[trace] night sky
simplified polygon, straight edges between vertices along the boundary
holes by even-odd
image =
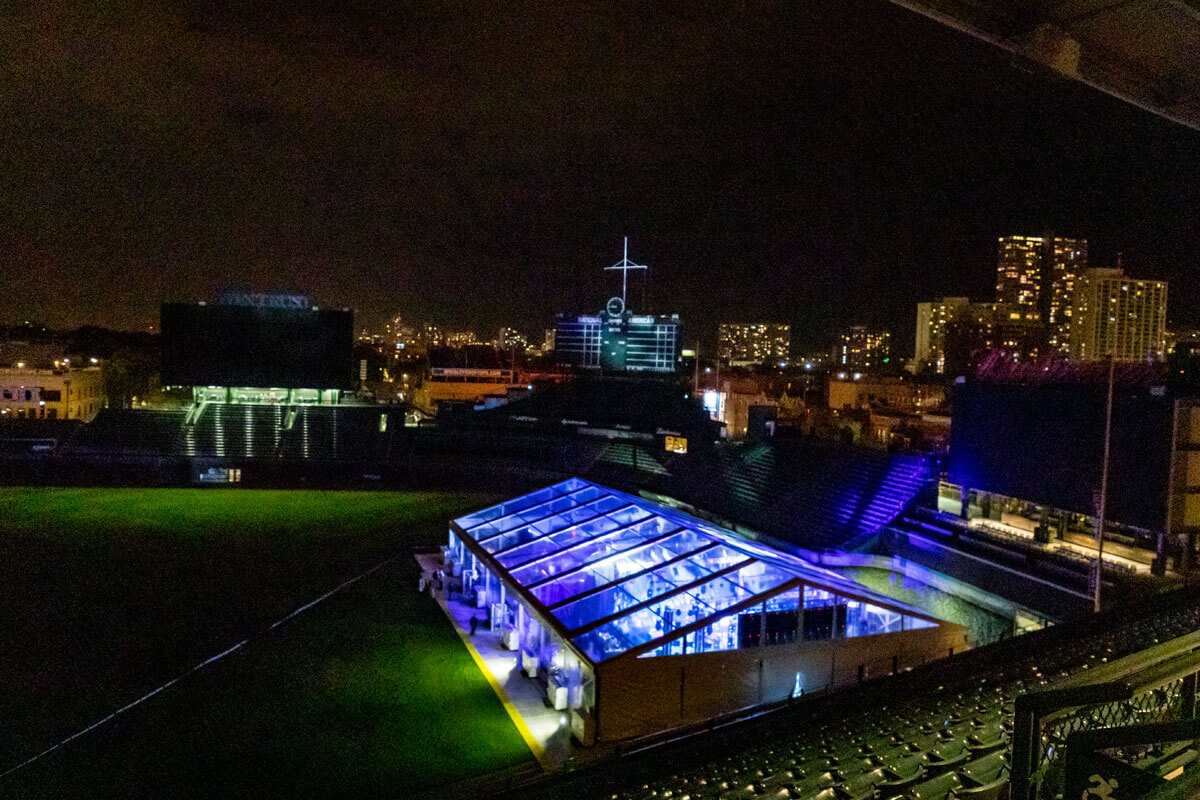
[[[881,0],[552,7],[548,4],[336,2],[29,2],[0,0],[0,321],[146,328],[164,300],[207,299],[225,287],[309,291],[321,304],[354,307],[360,324],[373,324],[396,312],[490,335],[501,323],[540,333],[556,310],[596,311],[619,287],[619,277],[601,269],[619,259],[622,234],[631,236],[631,257],[650,266],[649,278],[631,277],[631,307],[683,316],[691,337],[711,335],[718,321],[757,318],[790,321],[800,347],[822,346],[837,325],[858,321],[891,326],[903,353],[911,348],[915,302],[944,294],[992,295],[996,235],[1054,230],[1092,240],[1092,265],[1111,265],[1118,251],[1134,276],[1169,279],[1172,325],[1200,325],[1200,136],[1081,86],[1031,70],[1005,54]]]

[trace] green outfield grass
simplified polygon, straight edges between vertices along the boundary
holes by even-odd
[[[133,489],[0,489],[0,619],[17,645],[0,656],[0,770],[112,711],[384,558],[444,540],[447,519],[493,502],[497,498],[459,493]],[[138,707],[115,725],[97,731],[0,784],[0,796],[180,796],[377,794],[457,780],[531,759],[523,741],[434,602],[415,593],[415,576],[405,557],[238,653]]]

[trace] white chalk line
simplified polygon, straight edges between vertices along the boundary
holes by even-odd
[[[32,764],[46,756],[60,749],[72,741],[104,725],[133,708],[157,695],[192,674],[230,655],[249,643],[252,637],[248,637],[223,651],[195,665],[189,669],[115,711],[18,764],[0,773],[0,780]],[[398,555],[377,564],[362,573],[347,580],[313,600],[299,607],[263,629],[260,635],[264,635],[342,590],[399,559]]]

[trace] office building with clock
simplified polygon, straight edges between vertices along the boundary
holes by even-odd
[[[558,363],[589,371],[628,373],[649,373],[670,374],[676,371],[680,356],[681,336],[681,322],[678,315],[637,315],[628,309],[625,300],[628,271],[645,270],[645,266],[630,262],[627,255],[621,261],[606,269],[622,271],[622,295],[611,298],[599,315],[557,314],[554,327],[554,354]]]

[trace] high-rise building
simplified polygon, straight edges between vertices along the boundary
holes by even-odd
[[[510,327],[502,327],[493,345],[498,349],[511,352],[524,352],[528,350],[530,346],[528,340],[525,336],[515,329]]]
[[[444,335],[440,327],[436,325],[427,323],[423,328],[422,333],[423,340],[426,347],[442,346],[444,343]]]
[[[1025,306],[1035,310],[1039,306],[1044,242],[1044,237],[1007,236],[999,238],[996,291],[996,300],[1001,303],[1018,307]]]
[[[860,325],[854,325],[841,335],[832,353],[835,368],[863,372],[880,369],[889,365],[891,333],[884,330],[872,330]]]
[[[724,323],[719,326],[718,343],[718,354],[721,361],[729,365],[776,364],[788,361],[790,349],[790,325],[775,323]]]
[[[445,334],[445,345],[454,348],[459,348],[479,344],[474,331],[453,331]]]
[[[397,350],[413,351],[419,349],[421,340],[420,333],[420,326],[409,323],[404,320],[399,315],[386,323],[386,338],[394,345]]]
[[[1087,269],[1076,287],[1072,312],[1073,330],[1071,355],[1078,360],[1100,360],[1112,355],[1118,361],[1163,360],[1166,349],[1166,331],[1167,283],[1162,281],[1131,279],[1120,269],[1094,269]]]
[[[1165,332],[1166,353],[1169,357],[1181,346],[1188,348],[1189,352],[1196,346],[1200,344],[1200,329],[1183,328]]]
[[[1075,283],[1087,264],[1087,240],[1064,238],[1048,234],[1043,236],[1000,236],[997,267],[996,300],[1024,315],[1029,311],[1037,311],[1046,325],[1047,342],[1051,351],[1065,354],[1071,351],[1070,336]]]
[[[930,369],[940,374],[962,375],[984,355],[1000,351],[1007,360],[1022,361],[1036,359],[1045,349],[1046,329],[1039,311],[1027,305],[1017,306],[993,302],[973,303],[964,298],[950,297],[918,304],[914,366],[917,370]]]
[[[1045,296],[1041,310],[1042,318],[1046,322],[1049,350],[1065,355],[1070,353],[1073,316],[1073,303],[1076,284],[1087,265],[1087,241],[1083,239],[1072,239],[1053,237],[1046,244],[1050,270],[1047,283],[1044,276],[1043,283]]]
[[[915,343],[914,366],[918,371],[929,368],[941,375],[945,369],[944,345],[947,326],[970,304],[967,297],[945,297],[931,302],[918,303]]]
[[[970,303],[960,309],[946,324],[942,339],[943,373],[957,377],[969,373],[987,358],[998,356],[1009,362],[1035,361],[1043,351],[1046,334],[1039,312],[1026,306],[1015,307],[999,303]]]

